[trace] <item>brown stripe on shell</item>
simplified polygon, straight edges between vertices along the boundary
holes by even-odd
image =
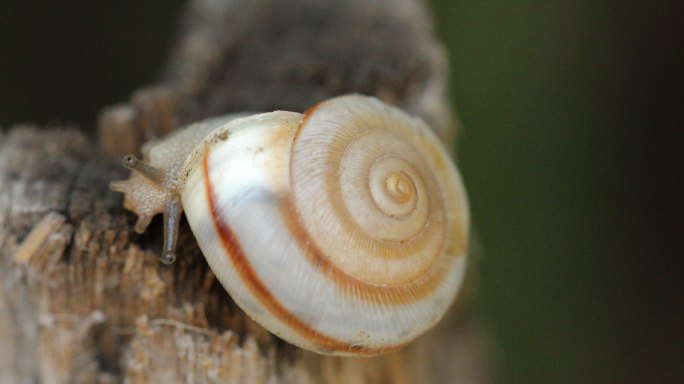
[[[280,211],[289,231],[314,268],[344,290],[342,291],[352,293],[357,299],[368,303],[380,305],[395,305],[420,299],[435,291],[438,286],[446,276],[450,265],[444,265],[444,260],[438,260],[434,263],[430,271],[415,281],[408,284],[392,286],[370,284],[347,274],[331,262],[319,248],[314,240],[310,238],[308,232],[299,221],[294,202],[288,196],[279,200]]]
[[[233,265],[247,287],[270,312],[286,325],[318,347],[323,352],[342,352],[360,355],[374,355],[391,351],[403,347],[405,343],[379,348],[369,348],[336,339],[314,329],[300,320],[281,303],[273,295],[267,287],[259,278],[249,262],[239,240],[230,227],[220,215],[217,210],[212,186],[209,176],[209,167],[208,163],[209,149],[203,156],[202,166],[207,200],[216,230],[229,261]]]
[[[321,101],[308,109],[304,112],[304,116],[302,122],[300,126],[302,126],[306,124],[309,119],[317,109],[325,103],[325,101]],[[299,131],[298,129],[297,134],[297,136]]]

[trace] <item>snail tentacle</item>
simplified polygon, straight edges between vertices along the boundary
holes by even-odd
[[[164,229],[163,251],[161,258],[162,263],[167,264],[172,264],[176,258],[175,251],[177,243],[180,219],[182,212],[182,207],[179,198],[177,198],[167,202],[163,213]]]
[[[161,170],[137,158],[133,154],[128,154],[123,157],[122,162],[123,166],[129,170],[137,172],[141,175],[153,182],[161,186],[165,185],[166,177],[165,173]]]

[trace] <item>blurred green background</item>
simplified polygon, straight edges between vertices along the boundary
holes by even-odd
[[[684,248],[677,248],[673,240],[684,235],[682,216],[682,194],[670,186],[684,163],[684,93],[676,84],[682,80],[682,56],[684,45],[675,44],[675,27],[684,22],[672,5],[663,2],[605,1],[434,1],[439,30],[449,47],[452,61],[453,99],[465,128],[459,143],[459,162],[470,193],[474,222],[484,248],[481,264],[481,300],[496,332],[500,346],[499,382],[530,383],[684,383],[684,349],[680,274],[665,265],[684,256]],[[681,264],[673,263],[681,273]]]
[[[452,98],[463,125],[458,147],[459,162],[470,194],[473,216],[482,250],[476,266],[480,269],[478,308],[496,335],[497,383],[684,383],[681,264],[684,253],[676,242],[684,230],[681,189],[674,187],[681,178],[683,145],[682,48],[677,32],[683,20],[671,2],[601,1],[488,1],[433,0],[439,33],[449,48],[452,66]],[[6,0],[0,4],[0,126],[30,121],[42,124],[73,123],[90,128],[100,107],[125,100],[137,86],[153,81],[169,49],[183,1],[45,2]]]

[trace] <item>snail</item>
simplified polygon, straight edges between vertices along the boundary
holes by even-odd
[[[164,240],[162,262],[173,262],[180,215],[184,211],[193,233],[213,272],[237,304],[251,317],[278,337],[305,349],[324,354],[370,356],[400,348],[433,326],[444,314],[459,291],[464,275],[469,233],[469,211],[464,187],[455,165],[431,129],[420,120],[374,98],[360,95],[346,95],[323,101],[303,114],[281,111],[252,115],[231,115],[195,123],[143,148],[144,161],[129,155],[124,158],[124,165],[133,171],[128,180],[111,182],[111,190],[125,193],[124,206],[139,216],[134,230],[142,233],[156,213],[164,214]]]

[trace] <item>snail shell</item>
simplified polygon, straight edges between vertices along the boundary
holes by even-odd
[[[348,95],[324,101],[303,114],[280,111],[238,118],[234,116],[197,124],[146,150],[150,165],[128,158],[128,166],[136,171],[128,181],[112,183],[112,188],[126,193],[125,206],[139,214],[137,230],[143,231],[152,215],[162,211],[167,215],[165,253],[171,258],[181,205],[200,247],[215,275],[241,308],[269,331],[296,345],[320,353],[347,355],[372,355],[399,348],[430,328],[442,317],[454,299],[463,280],[469,231],[469,212],[464,188],[459,174],[438,139],[424,123],[371,97]],[[194,146],[189,156],[187,146]]]

